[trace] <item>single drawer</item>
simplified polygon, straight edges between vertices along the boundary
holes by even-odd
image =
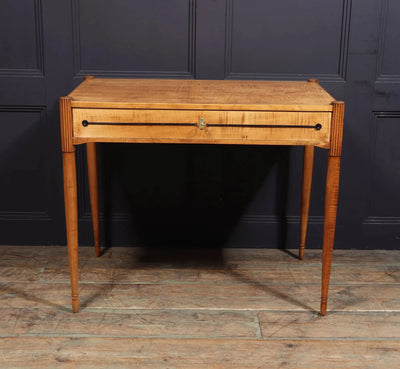
[[[155,142],[222,143],[310,145],[329,147],[331,116],[331,112],[278,112],[256,111],[166,110],[116,109],[93,109],[73,108],[73,121],[74,139],[78,142],[92,141],[117,142]]]

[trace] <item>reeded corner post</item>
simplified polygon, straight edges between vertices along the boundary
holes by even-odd
[[[59,97],[59,101],[60,119],[61,137],[62,152],[65,153],[70,152],[74,152],[75,150],[72,140],[73,135],[72,128],[73,130],[72,123],[72,116],[71,103],[72,99],[68,96],[63,97]]]
[[[68,250],[70,272],[71,284],[72,304],[73,312],[77,312],[79,307],[78,294],[78,219],[77,196],[76,164],[75,161],[75,148],[73,144],[73,134],[72,117],[71,100],[68,96],[59,98],[61,131],[61,138],[63,161],[63,172],[64,192],[66,227]]]
[[[329,152],[326,185],[324,223],[323,249],[322,270],[321,306],[321,315],[324,316],[326,314],[328,293],[334,241],[338,200],[340,169],[340,164],[342,149],[344,114],[345,103],[341,101],[333,101],[332,106],[333,104],[331,131],[331,139]]]

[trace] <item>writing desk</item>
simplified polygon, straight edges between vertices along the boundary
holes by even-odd
[[[264,145],[304,145],[304,156],[302,190],[299,258],[303,259],[308,218],[314,151],[315,146],[329,150],[326,185],[323,243],[321,305],[321,314],[326,315],[329,282],[336,220],[344,110],[344,102],[336,101],[319,85],[317,80],[299,81],[245,81],[126,79],[97,79],[88,75],[81,84],[67,96],[60,98],[60,108],[66,224],[72,295],[73,312],[78,312],[78,220],[75,145],[86,144],[91,206],[96,254],[100,257],[96,142],[141,143],[174,143]]]

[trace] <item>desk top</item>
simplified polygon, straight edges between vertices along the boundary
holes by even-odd
[[[106,79],[89,77],[67,96],[72,99],[71,106],[82,108],[112,108],[135,109],[184,109],[225,110],[300,111],[332,111],[332,102],[336,100],[324,90],[317,82],[295,81],[252,81],[222,80],[177,80],[155,79]]]

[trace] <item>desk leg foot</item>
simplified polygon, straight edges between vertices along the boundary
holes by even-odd
[[[79,309],[79,303],[78,296],[72,296],[72,309],[74,313],[77,313]]]
[[[64,190],[66,225],[69,261],[72,295],[72,305],[74,313],[78,311],[78,220],[77,197],[76,165],[75,160],[75,152],[64,152],[63,155]]]
[[[322,265],[322,277],[321,300],[321,316],[326,315],[329,284],[334,240],[335,233],[337,209],[339,185],[340,165],[340,156],[329,156],[328,163],[326,186],[325,204],[324,223],[323,248]]]
[[[314,156],[314,146],[304,146],[303,167],[302,189],[301,208],[300,231],[300,237],[299,256],[300,260],[303,260],[305,251],[305,244],[307,231],[310,199],[312,179]]]
[[[321,301],[320,312],[321,316],[325,316],[326,315],[327,307],[327,299],[321,299]]]
[[[96,256],[101,256],[100,244],[99,221],[98,191],[98,175],[97,158],[97,154],[96,143],[92,142],[86,144],[87,152],[87,160],[88,174],[89,188],[91,208],[93,229]]]

